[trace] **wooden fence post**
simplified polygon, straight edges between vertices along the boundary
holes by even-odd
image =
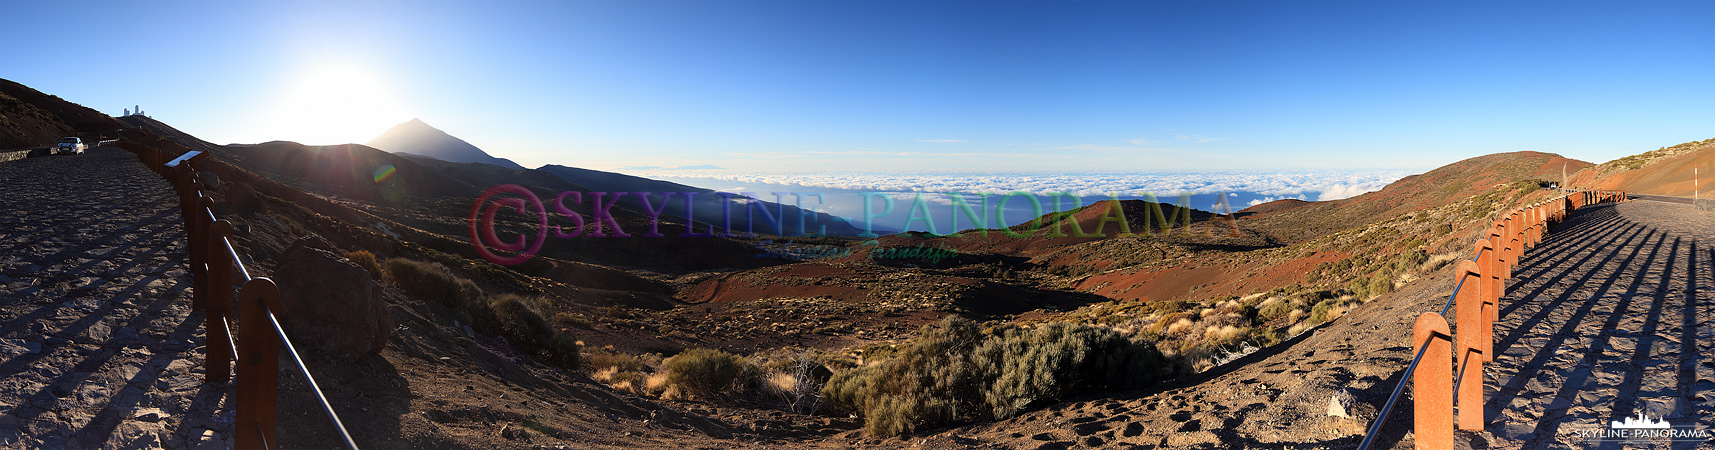
[[[1454,448],[1454,434],[1452,376],[1452,349],[1451,334],[1444,318],[1439,314],[1428,312],[1419,316],[1415,323],[1413,336],[1414,348],[1428,347],[1412,375],[1415,424],[1415,445],[1418,450],[1442,450]]]
[[[275,311],[280,311],[278,287],[266,277],[248,280],[240,292],[238,301],[240,314],[239,361],[237,367],[236,417],[233,426],[235,434],[234,446],[238,449],[258,449],[277,444],[276,429],[279,359],[279,339],[263,305]]]
[[[1498,312],[1498,301],[1500,297],[1499,286],[1499,279],[1496,275],[1496,270],[1498,258],[1490,239],[1482,239],[1475,244],[1481,256],[1477,262],[1480,281],[1480,287],[1479,291],[1483,300],[1480,313],[1484,320],[1480,330],[1481,335],[1478,340],[1478,346],[1484,356],[1485,361],[1492,361],[1493,335],[1493,323],[1497,320]]]
[[[1458,428],[1466,430],[1478,430],[1483,428],[1484,419],[1483,406],[1483,362],[1488,356],[1480,347],[1483,325],[1488,320],[1484,308],[1486,301],[1482,288],[1483,281],[1477,262],[1466,260],[1460,262],[1456,271],[1459,275],[1457,284],[1461,286],[1456,299],[1457,304],[1456,319],[1458,324],[1456,365],[1460,382],[1457,393],[1458,415]]]

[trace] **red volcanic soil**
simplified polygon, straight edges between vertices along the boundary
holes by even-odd
[[[1229,268],[1216,266],[1191,267],[1177,266],[1164,269],[1096,275],[1078,281],[1072,287],[1116,299],[1151,301],[1168,300],[1190,293],[1193,289],[1212,281],[1216,281]],[[1207,295],[1207,292],[1199,292],[1198,295]]]
[[[1703,198],[1708,198],[1715,189],[1710,189],[1711,180],[1715,178],[1715,139],[1686,143],[1616,160],[1579,173],[1570,180],[1570,186],[1600,189],[1619,189],[1641,194],[1693,197],[1700,188]],[[1701,187],[1694,184],[1694,168],[1698,169],[1697,177],[1701,178]]]
[[[1253,215],[1261,215],[1284,211],[1300,207],[1311,204],[1311,202],[1297,199],[1282,199],[1248,207],[1235,213],[1235,215],[1242,217]]]
[[[1074,283],[1073,288],[1113,299],[1147,301],[1203,299],[1265,291],[1300,282],[1320,264],[1343,259],[1352,255],[1333,252],[1319,252],[1307,257],[1273,261],[1246,262],[1222,258],[1211,261],[1190,262],[1166,268],[1154,267],[1123,269],[1087,277]]]
[[[1559,180],[1563,170],[1569,174],[1590,166],[1590,163],[1566,158],[1554,154],[1525,151],[1485,155],[1464,160],[1421,174],[1405,177],[1380,190],[1341,200],[1316,202],[1253,217],[1242,217],[1240,221],[1243,227],[1264,233],[1284,243],[1297,242],[1371,223],[1377,220],[1457,201],[1518,180]]]

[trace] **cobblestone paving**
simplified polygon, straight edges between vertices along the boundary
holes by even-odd
[[[224,448],[231,420],[229,387],[202,384],[202,314],[190,312],[183,232],[174,195],[166,182],[145,168],[128,151],[98,147],[82,155],[50,156],[0,163],[0,315],[0,448]]]
[[[1611,423],[1642,415],[1665,421],[1677,429],[1715,434],[1715,325],[1710,314],[1715,303],[1715,233],[1710,233],[1711,214],[1683,205],[1638,201],[1589,207],[1551,231],[1551,238],[1522,258],[1501,304],[1501,320],[1495,324],[1496,358],[1485,370],[1488,406],[1486,431],[1467,435],[1471,448],[1557,449],[1562,448],[1713,448],[1710,442],[1658,438],[1639,440],[1592,439],[1590,433],[1612,436]]]
[[[1686,236],[1703,241],[1707,245],[1715,246],[1715,211],[1699,210],[1690,205],[1649,201],[1631,201],[1620,204],[1616,208],[1624,217],[1636,221],[1650,224],[1666,232]]]

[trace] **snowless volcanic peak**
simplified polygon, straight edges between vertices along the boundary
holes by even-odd
[[[509,160],[491,156],[481,149],[469,143],[433,127],[418,119],[412,120],[395,126],[370,141],[365,145],[393,153],[406,153],[427,156],[451,162],[470,162],[491,164],[521,170],[525,168]]]

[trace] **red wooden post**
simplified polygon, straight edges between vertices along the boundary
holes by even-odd
[[[231,301],[231,282],[234,262],[230,253],[226,252],[223,243],[232,234],[231,224],[224,220],[217,220],[209,225],[208,240],[205,247],[209,252],[207,256],[208,264],[206,288],[205,338],[206,352],[205,382],[227,382],[230,378],[231,357],[232,351],[227,326]]]
[[[192,305],[193,311],[206,310],[209,303],[208,292],[212,287],[207,276],[209,258],[211,251],[208,244],[210,235],[208,215],[205,211],[213,206],[212,200],[204,196],[193,180],[187,183],[192,190],[188,195],[193,199],[194,205],[191,210],[191,215],[187,223],[191,233],[188,247],[193,279],[193,294]]]
[[[1548,221],[1546,217],[1547,213],[1547,209],[1546,205],[1539,205],[1536,209],[1535,225],[1532,240],[1532,248],[1539,246],[1543,241],[1546,234]]]
[[[279,351],[278,338],[263,306],[265,304],[274,311],[280,311],[278,287],[266,277],[248,280],[239,293],[240,332],[237,377],[235,436],[234,446],[238,449],[264,449],[264,443],[277,443],[276,434]]]
[[[1456,271],[1458,275],[1458,283],[1462,285],[1457,295],[1456,319],[1458,324],[1457,367],[1460,381],[1457,396],[1459,410],[1458,425],[1460,429],[1469,430],[1483,429],[1484,418],[1483,407],[1483,362],[1489,357],[1480,347],[1483,325],[1488,320],[1484,308],[1486,300],[1480,286],[1483,282],[1478,263],[1467,260],[1461,261]]]
[[[1529,226],[1526,233],[1527,243],[1526,248],[1534,248],[1538,242],[1538,237],[1541,233],[1541,226],[1542,222],[1540,206],[1533,206],[1529,208]]]
[[[1496,242],[1502,264],[1502,268],[1500,274],[1504,280],[1510,278],[1510,267],[1516,262],[1514,248],[1512,243],[1515,227],[1515,221],[1513,216],[1509,214],[1502,222],[1502,234],[1499,241]]]
[[[1484,356],[1485,361],[1492,361],[1493,335],[1493,323],[1498,319],[1499,279],[1496,275],[1496,268],[1498,259],[1492,243],[1489,239],[1481,239],[1475,245],[1481,255],[1477,261],[1480,283],[1479,292],[1483,299],[1480,313],[1484,320],[1480,329],[1480,336],[1478,340],[1478,348]]]
[[[1530,247],[1533,248],[1540,243],[1540,239],[1543,234],[1543,225],[1545,221],[1543,217],[1543,208],[1540,204],[1531,208],[1532,212],[1531,222]]]
[[[1454,434],[1452,378],[1452,342],[1447,323],[1441,315],[1431,312],[1419,316],[1415,323],[1413,336],[1414,348],[1428,347],[1412,375],[1415,424],[1415,445],[1418,450],[1442,450],[1454,448]]]

